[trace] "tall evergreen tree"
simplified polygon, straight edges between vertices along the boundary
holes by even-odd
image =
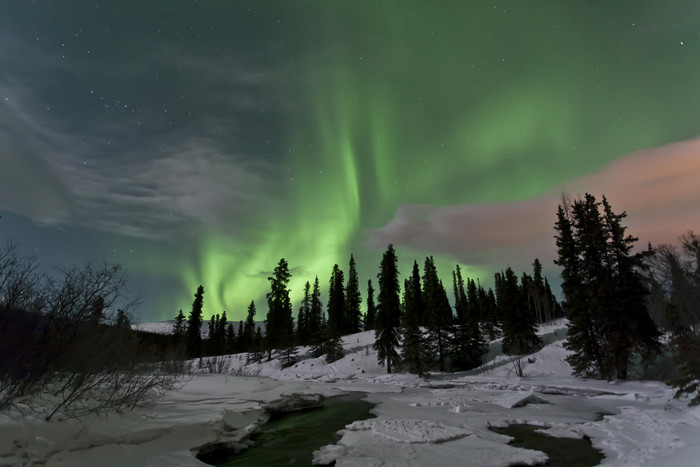
[[[556,237],[559,256],[555,263],[562,267],[562,290],[566,299],[566,307],[569,324],[566,348],[572,351],[567,360],[571,365],[575,375],[587,377],[596,376],[607,379],[613,378],[626,379],[630,359],[636,354],[647,356],[659,351],[659,333],[648,312],[644,299],[647,291],[641,271],[644,266],[644,258],[652,252],[630,253],[637,238],[625,234],[626,227],[621,225],[626,213],[615,214],[604,196],[601,203],[596,201],[594,196],[587,194],[582,198],[572,203],[565,197],[557,212]],[[603,204],[603,214],[599,211]]]
[[[316,277],[314,283],[312,291],[310,309],[310,313],[308,323],[309,332],[311,336],[318,336],[320,332],[323,320],[323,307],[321,299],[319,282],[318,277]]]
[[[188,317],[187,328],[187,351],[190,357],[200,357],[202,350],[201,328],[203,319],[202,314],[204,289],[201,284],[196,291],[195,298],[192,305],[192,309]]]
[[[345,298],[344,273],[336,263],[333,267],[329,283],[329,288],[328,292],[329,296],[326,310],[328,318],[327,327],[332,329],[339,334],[343,331],[344,327],[345,309]]]
[[[602,378],[607,375],[601,345],[597,336],[602,335],[595,308],[591,308],[585,284],[581,254],[581,242],[577,242],[574,237],[574,228],[570,203],[564,196],[557,210],[557,220],[555,224],[558,259],[553,262],[561,267],[562,291],[565,298],[564,304],[569,322],[565,347],[573,352],[567,358],[567,362],[571,365],[574,375],[585,377],[593,377],[597,375]]]
[[[250,351],[250,356],[253,361],[260,362],[263,358],[265,345],[263,336],[262,335],[261,328],[257,326],[254,336],[252,345]]]
[[[322,352],[326,357],[326,361],[330,363],[337,360],[343,356],[341,336],[345,321],[345,301],[344,276],[342,271],[336,263],[332,270],[329,286],[329,297],[327,307],[328,320],[323,335],[323,347]]]
[[[536,321],[541,324],[542,323],[553,319],[551,305],[545,291],[544,280],[542,274],[542,265],[538,258],[535,258],[533,265],[533,274],[531,284],[527,291],[528,297],[535,309]]]
[[[254,337],[256,329],[255,321],[256,307],[253,299],[248,307],[245,323],[242,322],[238,325],[240,326],[239,333],[242,332],[241,341],[240,339],[239,344],[245,352],[251,352],[252,350]]]
[[[504,354],[518,356],[533,353],[541,347],[541,340],[537,335],[537,329],[533,312],[529,309],[522,289],[518,285],[517,277],[509,266],[501,279],[500,294],[497,298],[503,319],[503,338],[502,345]]]
[[[175,323],[173,328],[173,332],[174,340],[178,343],[183,341],[186,335],[187,326],[186,328],[187,323],[182,309],[180,309],[175,319]]]
[[[214,346],[216,351],[215,354],[220,355],[225,352],[226,338],[226,329],[228,322],[225,309],[216,323],[215,338]]]
[[[422,296],[420,274],[417,262],[414,261],[413,271],[410,279],[405,279],[402,322],[403,328],[402,354],[401,352],[402,366],[411,373],[421,376],[425,375],[428,369],[426,344],[420,324],[421,317],[423,310],[423,300]]]
[[[428,317],[428,339],[432,347],[436,353],[439,370],[442,372],[446,371],[447,357],[450,350],[450,341],[452,337],[451,329],[453,322],[452,312],[445,288],[440,280],[435,266],[433,257],[427,257],[424,264],[423,287],[424,306]]]
[[[400,344],[400,288],[398,276],[398,259],[391,243],[383,255],[378,276],[379,289],[377,311],[374,349],[377,349],[379,363],[386,366],[388,374],[392,372],[392,366],[399,362],[399,356],[397,349]]]
[[[494,292],[492,288],[489,288],[487,292],[480,285],[478,291],[481,297],[480,300],[480,313],[481,319],[484,324],[484,330],[489,339],[492,341],[499,337],[501,333],[501,320],[499,315]]]
[[[630,253],[638,238],[626,234],[626,227],[622,226],[622,221],[626,216],[626,212],[615,214],[604,195],[602,199],[604,224],[609,239],[607,243],[609,251],[608,258],[610,271],[613,278],[611,286],[614,299],[610,312],[606,317],[606,329],[609,351],[614,357],[613,365],[618,379],[627,379],[629,363],[635,353],[639,353],[645,361],[660,351],[661,345],[659,341],[660,333],[648,312],[645,299],[648,292],[642,271],[647,268],[645,259],[654,254],[652,249],[634,254]]]
[[[217,337],[216,333],[218,326],[219,316],[218,314],[212,315],[208,324],[207,345],[207,355],[217,355],[216,342]]]
[[[375,329],[376,313],[376,307],[374,301],[374,289],[372,286],[371,278],[369,281],[368,279],[367,304],[367,309],[365,314],[364,327],[366,331],[373,330]]]
[[[311,303],[311,287],[309,282],[307,281],[304,288],[304,294],[301,302],[297,319],[297,341],[299,345],[307,345],[309,340],[309,323]]]
[[[485,353],[486,348],[479,322],[479,301],[476,283],[468,279],[468,295],[464,289],[464,281],[461,274],[461,269],[458,264],[453,274],[453,285],[457,323],[454,338],[452,359],[455,370],[466,370],[474,368],[481,364],[481,356]]]
[[[345,333],[356,333],[361,331],[361,312],[360,308],[362,301],[355,261],[353,255],[351,254],[348,273],[347,283],[345,293]]]
[[[233,323],[229,323],[226,327],[225,335],[225,339],[224,354],[232,354],[236,353],[237,344],[236,339],[236,334],[234,328]]]
[[[265,335],[268,354],[268,362],[272,357],[272,349],[287,350],[293,346],[293,322],[291,301],[289,296],[290,292],[287,287],[291,277],[287,261],[283,258],[281,258],[272,276],[268,277],[271,285],[271,291],[267,294],[268,310],[266,324],[266,331]]]
[[[240,319],[238,327],[236,341],[236,350],[239,352],[249,352],[250,348],[250,343],[245,343],[243,335],[244,331],[244,321]]]

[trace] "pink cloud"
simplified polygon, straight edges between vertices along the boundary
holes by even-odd
[[[572,180],[544,195],[527,200],[509,203],[489,203],[439,207],[424,205],[400,205],[393,218],[382,228],[368,232],[370,245],[381,249],[389,243],[431,253],[448,255],[465,264],[502,266],[510,265],[524,271],[536,256],[549,265],[555,254],[553,226],[561,192],[566,191],[574,197],[588,192],[599,198],[605,194],[616,212],[627,211],[626,225],[630,234],[639,237],[639,245],[667,243],[676,243],[679,236],[689,229],[700,230],[700,139],[696,139],[632,153],[605,166],[598,172]]]

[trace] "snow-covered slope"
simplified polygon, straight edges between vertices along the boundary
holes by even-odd
[[[175,320],[169,320],[167,321],[157,322],[153,322],[134,324],[130,327],[135,330],[154,333],[163,334],[172,334],[175,323]]]

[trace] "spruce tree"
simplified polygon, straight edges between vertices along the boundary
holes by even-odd
[[[289,294],[290,292],[287,287],[291,277],[287,261],[282,258],[275,269],[273,275],[268,277],[271,287],[271,291],[267,294],[268,310],[266,324],[266,331],[265,336],[268,354],[268,362],[272,357],[272,349],[287,350],[293,346],[293,326],[292,307]]]
[[[236,340],[236,334],[234,328],[233,323],[228,323],[227,327],[226,325],[225,337],[224,354],[232,354],[236,353],[236,347],[237,343]]]
[[[610,314],[606,316],[606,329],[609,350],[614,356],[614,366],[617,379],[627,379],[628,367],[634,353],[639,353],[644,361],[648,361],[651,357],[660,352],[659,331],[648,312],[645,297],[649,293],[642,273],[646,268],[645,259],[654,254],[652,249],[634,254],[630,253],[637,238],[626,234],[626,227],[622,226],[622,220],[626,217],[626,213],[617,214],[613,212],[605,196],[602,196],[604,222],[609,239],[607,243],[609,252],[608,259],[613,279],[611,287],[614,298]]]
[[[192,309],[188,317],[187,328],[187,351],[189,356],[193,358],[201,356],[202,348],[202,340],[201,335],[203,299],[204,290],[202,284],[198,288],[192,305]]]
[[[544,280],[542,274],[542,265],[538,258],[535,258],[533,265],[533,274],[529,289],[527,290],[528,296],[535,309],[536,319],[539,324],[553,320],[551,304],[545,290]]]
[[[252,339],[247,343],[244,342],[243,332],[244,332],[244,321],[240,319],[238,327],[236,341],[236,348],[238,352],[249,352],[250,348],[250,342],[252,342]]]
[[[218,314],[215,315],[212,315],[208,324],[207,345],[207,355],[216,355],[216,331],[219,318]]]
[[[374,289],[372,286],[371,278],[369,281],[368,279],[367,304],[367,309],[365,315],[364,325],[364,329],[367,331],[375,329],[376,313],[376,307],[374,301]]]
[[[347,283],[345,293],[345,327],[344,332],[350,334],[360,332],[361,328],[361,312],[360,308],[362,301],[355,261],[353,255],[351,254],[348,273]]]
[[[447,357],[450,351],[450,341],[452,338],[452,327],[453,321],[452,312],[445,288],[440,280],[435,266],[433,257],[427,257],[424,264],[423,287],[424,306],[428,317],[428,340],[436,356],[440,372],[446,371]]]
[[[323,340],[323,345],[322,352],[326,357],[326,361],[330,363],[342,358],[343,352],[341,336],[345,321],[345,303],[344,277],[342,271],[336,263],[333,267],[329,284],[329,295],[327,307],[327,313],[328,319],[325,329],[322,334]]]
[[[644,267],[644,260],[651,252],[630,253],[637,239],[625,233],[626,229],[621,223],[627,213],[615,214],[604,196],[601,204],[594,196],[587,193],[584,197],[571,203],[565,197],[557,212],[556,235],[559,257],[555,263],[562,267],[562,290],[566,299],[566,307],[569,324],[566,348],[572,351],[567,360],[571,365],[575,375],[587,377],[596,376],[606,379],[626,379],[630,360],[636,354],[647,357],[659,351],[659,333],[649,314],[645,304],[647,289],[641,272]],[[599,212],[602,203],[603,213]]]
[[[216,324],[215,337],[215,354],[220,355],[225,352],[226,342],[226,328],[228,323],[226,313],[224,309]]]
[[[408,372],[423,376],[426,374],[428,369],[426,344],[420,324],[421,316],[423,312],[423,300],[421,288],[420,274],[417,263],[414,261],[413,271],[410,279],[405,279],[402,322],[403,330],[403,338],[401,350],[402,365]]]
[[[263,358],[265,345],[263,336],[262,335],[261,328],[257,326],[254,336],[252,345],[250,350],[251,356],[253,361],[260,362]]]
[[[535,323],[534,313],[528,308],[526,299],[522,288],[518,286],[518,278],[509,266],[501,279],[500,294],[497,298],[503,319],[503,337],[502,346],[504,354],[518,356],[529,354],[538,350],[541,346],[541,340],[537,335],[537,327]],[[517,372],[521,373],[519,367]]]
[[[309,282],[307,281],[304,288],[304,295],[300,305],[297,321],[297,341],[299,345],[307,345],[309,342],[309,325],[311,302],[311,287]]]
[[[310,313],[308,326],[309,330],[309,343],[311,346],[311,353],[313,357],[319,357],[325,354],[324,337],[326,328],[323,313],[323,307],[320,294],[319,281],[316,275],[312,292],[311,299]]]
[[[328,318],[327,327],[333,329],[339,336],[345,328],[344,324],[345,320],[345,298],[344,273],[336,263],[332,269],[331,277],[329,281],[328,300],[326,312]]]
[[[566,360],[571,365],[574,375],[584,377],[593,377],[597,375],[602,378],[606,376],[603,354],[598,337],[601,333],[596,327],[597,321],[593,315],[595,311],[588,306],[588,299],[584,278],[580,247],[574,239],[574,228],[571,209],[568,199],[563,198],[557,210],[557,221],[554,226],[557,232],[556,243],[558,250],[558,259],[553,262],[561,267],[562,291],[565,298],[564,306],[567,312],[568,323],[567,339],[564,345],[571,353]]]
[[[173,328],[173,332],[174,340],[178,343],[183,341],[185,337],[187,328],[186,325],[187,325],[183,311],[180,309],[175,319],[175,323]]]
[[[489,288],[487,292],[481,287],[479,287],[479,294],[481,295],[480,304],[480,315],[484,325],[484,330],[490,341],[493,341],[501,335],[501,320],[499,315],[494,292],[492,288]]]
[[[309,317],[307,325],[311,344],[318,342],[323,322],[323,307],[321,299],[319,281],[317,276],[316,276],[313,287],[311,297],[311,301],[309,311]]]
[[[485,353],[486,348],[479,322],[480,310],[478,292],[476,284],[473,280],[467,280],[469,293],[465,293],[464,286],[464,281],[461,274],[461,269],[458,264],[453,274],[453,287],[455,302],[455,308],[457,320],[453,344],[452,357],[454,370],[468,370],[481,365],[481,356]]]
[[[396,365],[399,361],[399,355],[397,349],[400,344],[400,288],[398,276],[398,260],[393,245],[390,244],[383,255],[378,276],[379,289],[377,311],[374,349],[378,351],[378,362],[387,367],[387,373],[392,373],[392,365]]]
[[[253,342],[256,329],[255,321],[256,307],[253,299],[247,308],[247,314],[245,324],[242,320],[239,324],[239,344],[241,351],[247,352],[251,352],[253,347]]]

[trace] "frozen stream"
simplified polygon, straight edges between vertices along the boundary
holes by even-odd
[[[510,444],[514,446],[539,450],[546,453],[549,459],[546,465],[552,467],[589,467],[598,465],[603,459],[602,453],[594,448],[589,439],[557,438],[539,433],[540,427],[526,424],[514,424],[504,428],[490,428],[494,432],[515,438]]]
[[[324,400],[322,408],[286,414],[272,419],[260,427],[261,432],[251,437],[255,444],[245,452],[232,456],[229,460],[216,464],[222,466],[250,466],[255,467],[285,465],[311,465],[313,452],[323,446],[337,442],[339,437],[336,433],[349,423],[374,417],[370,412],[374,405],[362,400],[364,394],[354,393],[330,397]]]

